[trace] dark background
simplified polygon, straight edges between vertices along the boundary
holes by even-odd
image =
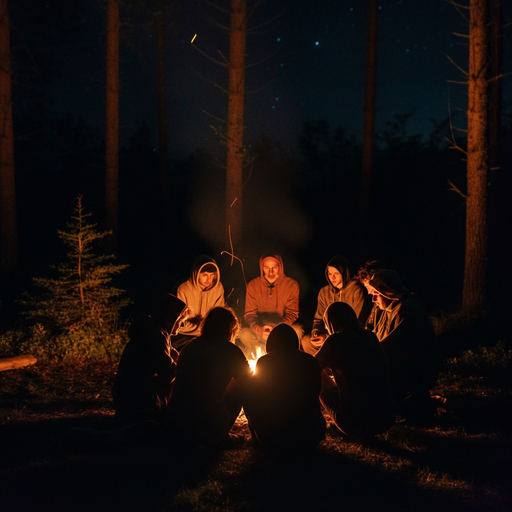
[[[446,141],[454,136],[464,146],[466,91],[463,75],[448,58],[467,70],[467,41],[453,34],[469,32],[463,16],[445,0],[417,2],[382,1],[379,10],[378,72],[375,159],[371,208],[368,224],[360,227],[360,180],[366,45],[366,2],[290,0],[265,1],[249,20],[249,28],[268,23],[247,36],[246,111],[246,144],[254,163],[244,175],[244,251],[234,253],[243,260],[247,281],[258,274],[258,256],[268,248],[282,252],[286,274],[300,281],[302,318],[307,328],[314,311],[317,291],[325,284],[324,265],[335,253],[346,255],[354,271],[367,260],[380,259],[401,273],[431,314],[458,308],[462,289],[465,213],[463,197],[448,189],[448,180],[465,190],[465,156]],[[157,131],[156,40],[151,11],[157,2],[124,2],[121,7],[122,34],[121,47],[119,249],[116,261],[130,265],[117,282],[135,302],[126,315],[141,309],[158,293],[171,290],[174,284],[188,275],[192,261],[200,252],[213,256],[221,267],[222,279],[233,306],[244,296],[239,263],[231,265],[229,240],[223,218],[224,170],[215,165],[214,158],[224,158],[223,146],[215,132],[224,129],[218,118],[226,117],[226,98],[213,84],[227,85],[227,72],[194,49],[193,45],[218,60],[228,55],[228,33],[208,22],[208,16],[228,26],[229,17],[201,1],[184,2],[166,36],[169,164],[171,206],[169,230],[159,206]],[[50,1],[22,0],[10,2],[16,171],[21,274],[2,286],[3,324],[16,322],[15,298],[30,285],[30,277],[47,275],[49,266],[65,259],[65,248],[56,233],[69,221],[79,193],[101,231],[104,221],[105,4],[99,0]],[[511,190],[510,27],[504,30],[502,169],[493,172],[490,193],[489,285],[493,304],[507,301],[506,289],[510,283],[506,250],[510,234],[509,194]],[[511,2],[504,2],[505,25],[511,18]],[[216,3],[228,9],[227,0]]]

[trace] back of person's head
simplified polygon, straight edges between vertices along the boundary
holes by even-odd
[[[299,340],[296,332],[290,325],[282,323],[274,327],[267,338],[266,349],[267,353],[273,353],[277,352],[299,350]]]
[[[240,328],[240,322],[233,310],[228,307],[216,307],[211,309],[202,322],[201,326],[202,332],[201,336],[218,340],[233,341],[236,337]]]
[[[164,294],[157,298],[150,308],[149,314],[153,320],[165,330],[170,333],[176,321],[182,312],[186,308],[186,304],[176,296],[171,294]]]
[[[356,313],[350,305],[344,302],[333,302],[328,307],[324,314],[324,323],[330,335],[338,332],[359,330],[360,328]]]

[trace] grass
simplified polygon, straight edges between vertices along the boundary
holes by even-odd
[[[129,441],[105,436],[112,432],[113,410],[110,391],[116,367],[113,363],[38,364],[23,369],[0,372],[0,509],[4,512],[27,511],[223,511],[313,511],[324,509],[350,511],[512,511],[512,426],[508,416],[512,403],[509,374],[493,378],[488,349],[483,362],[474,349],[471,354],[448,357],[434,393],[437,397],[438,413],[431,422],[420,424],[401,421],[374,442],[366,445],[347,441],[330,428],[326,438],[314,452],[286,458],[271,456],[253,446],[243,417],[236,423],[236,430],[247,437],[246,443],[217,451],[164,449],[156,436],[148,435]],[[78,426],[86,435],[69,441],[69,433]],[[503,362],[503,347],[498,348],[499,360]]]

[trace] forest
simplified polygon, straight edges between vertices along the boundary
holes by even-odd
[[[316,510],[321,507],[347,510],[510,511],[511,426],[506,413],[512,403],[512,350],[508,325],[511,280],[507,251],[512,225],[511,3],[500,0],[434,0],[430,2],[311,0],[72,0],[0,0],[0,450],[1,510],[187,510],[223,511]],[[222,450],[165,448],[161,438],[141,429],[115,430],[111,389],[131,321],[157,298],[188,278],[193,260],[202,253],[216,259],[228,303],[242,319],[246,283],[259,273],[258,258],[269,249],[282,254],[285,273],[300,283],[300,323],[310,332],[319,289],[326,285],[325,265],[336,253],[347,257],[353,272],[372,259],[397,272],[425,309],[435,329],[443,361],[438,383],[430,391],[436,412],[425,422],[399,418],[387,432],[366,443],[343,437],[329,421],[326,437],[313,452],[280,459],[255,448],[243,410],[233,427],[242,443]]]
[[[363,155],[369,153],[362,135],[320,119],[305,120],[293,146],[265,133],[247,129],[241,178],[243,182],[243,242],[232,248],[224,215],[226,182],[225,143],[219,132],[216,145],[200,146],[184,157],[155,142],[164,129],[141,119],[136,130],[118,138],[117,224],[114,236],[118,244],[115,251],[118,262],[130,267],[119,276],[121,286],[140,305],[187,276],[191,262],[199,252],[213,255],[224,270],[228,289],[235,288],[232,298],[244,298],[239,263],[234,264],[229,253],[240,259],[247,278],[254,277],[259,254],[270,248],[282,252],[288,273],[300,281],[305,324],[323,281],[323,265],[335,253],[345,254],[355,270],[366,261],[379,258],[404,275],[430,312],[455,310],[460,306],[464,279],[466,164],[464,130],[458,129],[451,115],[432,124],[430,133],[417,133],[408,126],[415,110],[389,116],[374,133],[371,199],[363,209],[361,192]],[[18,247],[14,274],[6,263],[7,232],[4,227],[3,255],[2,324],[11,325],[17,313],[12,301],[36,275],[42,275],[65,257],[56,232],[64,227],[80,194],[98,226],[109,230],[108,194],[105,190],[105,125],[92,126],[71,111],[58,114],[50,84],[63,72],[55,67],[58,48],[77,47],[85,31],[82,25],[92,19],[103,25],[97,28],[104,40],[108,2],[95,4],[96,18],[85,17],[92,7],[58,2],[50,12],[27,1],[9,5],[11,22],[13,144]],[[489,300],[498,304],[503,300],[504,234],[509,232],[510,151],[506,150],[511,130],[510,103],[500,100],[498,157],[489,173],[487,245]],[[177,3],[120,3],[122,58],[120,68],[137,51],[137,38],[143,30],[155,30],[158,12],[164,15],[169,32],[182,30],[187,22]],[[198,4],[197,17],[207,17],[206,6]],[[507,42],[507,18],[503,19],[503,36]],[[152,96],[157,110],[157,90]],[[107,243],[101,252],[115,247]],[[8,215],[4,209],[4,226]],[[209,124],[207,117],[199,122]]]

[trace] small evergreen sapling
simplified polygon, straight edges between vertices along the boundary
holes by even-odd
[[[120,298],[124,291],[111,285],[112,278],[128,266],[111,263],[115,256],[99,255],[94,252],[94,244],[111,233],[107,231],[101,233],[96,230],[96,224],[87,223],[91,213],[85,213],[82,202],[82,196],[78,196],[76,207],[66,230],[58,231],[58,235],[69,249],[66,262],[52,268],[57,271],[57,276],[50,278],[33,278],[33,283],[43,290],[43,293],[28,296],[21,302],[28,307],[25,317],[35,322],[32,333],[34,342],[38,347],[32,347],[44,357],[60,357],[117,358],[124,345],[126,334],[125,330],[119,327],[120,310],[131,302],[127,299]]]

